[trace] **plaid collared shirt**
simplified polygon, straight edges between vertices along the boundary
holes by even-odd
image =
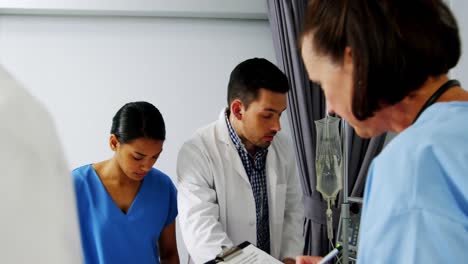
[[[266,184],[266,158],[268,149],[261,149],[257,151],[253,157],[248,153],[239,137],[230,124],[228,116],[228,112],[226,112],[226,122],[230,136],[238,152],[250,182],[255,200],[256,210],[257,245],[261,249],[270,254],[270,240],[268,198]]]

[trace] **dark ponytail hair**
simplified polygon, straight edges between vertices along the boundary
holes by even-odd
[[[118,110],[113,119],[111,130],[111,134],[114,134],[122,144],[128,143],[133,140],[139,138],[148,138],[156,140],[165,140],[166,131],[165,130],[165,124],[162,116],[158,109],[153,105],[147,102],[139,101],[141,102],[131,102],[126,104]]]

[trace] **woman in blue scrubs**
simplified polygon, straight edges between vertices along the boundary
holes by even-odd
[[[367,177],[361,218],[357,264],[432,263],[467,263],[468,255],[468,93],[457,80],[449,80],[449,70],[456,66],[461,54],[461,43],[458,26],[453,13],[443,0],[333,0],[311,0],[308,5],[301,45],[303,58],[310,80],[320,84],[327,100],[327,108],[347,121],[360,136],[368,138],[388,131],[399,133],[373,161]],[[313,263],[311,259],[298,258],[298,263]]]
[[[133,102],[125,105],[117,112],[113,119],[109,144],[114,153],[113,157],[107,160],[79,167],[72,172],[74,180],[77,199],[82,243],[86,263],[179,263],[175,233],[175,219],[177,215],[176,189],[169,177],[153,167],[162,151],[165,138],[165,126],[163,118],[158,109],[148,102]]]

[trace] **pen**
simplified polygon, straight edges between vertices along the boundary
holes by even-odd
[[[318,264],[324,264],[331,260],[332,259],[342,250],[342,246],[339,244],[337,244],[336,248],[331,251],[325,256],[321,260]]]

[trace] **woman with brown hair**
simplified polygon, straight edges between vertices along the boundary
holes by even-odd
[[[320,84],[326,97],[328,109],[342,117],[363,137],[372,137],[388,131],[399,133],[373,162],[369,170],[365,191],[358,251],[358,263],[456,263],[468,257],[465,247],[468,243],[468,132],[468,92],[463,89],[458,81],[449,79],[448,71],[456,65],[461,54],[460,41],[457,23],[452,13],[442,0],[339,0],[329,1],[315,0],[309,2],[301,44],[301,52],[310,80]],[[314,263],[310,257],[297,257],[298,263]]]

